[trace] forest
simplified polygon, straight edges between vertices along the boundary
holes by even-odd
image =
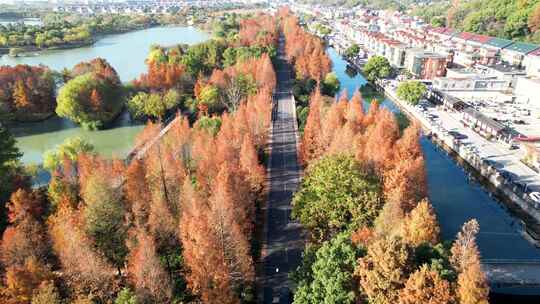
[[[2,145],[0,149],[2,210],[3,234],[0,249],[1,274],[0,297],[4,303],[179,303],[193,302],[214,303],[254,303],[254,264],[259,246],[255,236],[257,211],[264,198],[265,184],[265,170],[262,164],[271,111],[271,93],[276,83],[275,75],[270,57],[264,50],[260,56],[239,58],[225,67],[221,65],[221,58],[214,62],[207,61],[206,46],[198,46],[193,50],[185,50],[190,56],[173,58],[176,50],[163,50],[167,60],[148,60],[148,71],[136,81],[131,89],[139,93],[171,96],[171,90],[185,90],[189,85],[196,114],[178,117],[165,137],[151,148],[142,159],[135,159],[128,163],[118,159],[107,160],[94,153],[91,147],[78,141],[67,142],[58,153],[51,154],[47,166],[53,177],[46,188],[33,189],[18,160],[21,155],[16,149],[14,140],[4,127],[0,126]],[[59,106],[82,117],[90,115],[93,107],[111,107],[107,94],[114,94],[119,82],[116,72],[102,59],[81,63],[62,75],[66,84],[60,91]],[[274,16],[261,16],[238,19],[238,37],[221,43],[225,48],[236,47],[266,49],[277,44],[277,22]],[[136,146],[146,143],[160,132],[163,126],[159,121],[149,123],[137,138]],[[152,99],[140,98],[143,105]],[[243,90],[246,81],[250,90]],[[68,106],[61,106],[65,97]],[[196,56],[205,54],[204,60]]]
[[[413,14],[424,18],[427,22],[437,26],[448,26],[456,29],[462,31],[472,32],[502,38],[540,43],[540,1],[536,0],[454,0],[449,3],[436,3],[413,10]]]
[[[266,149],[272,109],[272,94],[277,82],[272,59],[280,35],[284,35],[286,56],[293,67],[297,84],[310,84],[299,154],[305,174],[300,188],[294,197],[292,216],[304,226],[308,236],[302,263],[292,276],[296,284],[294,303],[425,303],[486,303],[489,291],[475,241],[479,228],[475,220],[466,223],[453,242],[441,240],[436,215],[428,200],[424,163],[417,125],[400,128],[393,113],[371,100],[369,109],[364,109],[362,97],[357,91],[350,100],[346,92],[334,97],[340,84],[330,81],[331,62],[321,40],[307,33],[288,9],[282,8],[276,16],[260,15],[229,19],[220,39],[191,47],[153,48],[147,59],[148,70],[124,91],[132,97],[127,107],[146,118],[159,117],[178,96],[187,111],[177,112],[168,132],[139,158],[129,160],[106,159],[94,153],[91,146],[74,139],[47,157],[47,168],[53,176],[48,186],[35,189],[18,160],[21,156],[6,128],[0,124],[0,189],[2,238],[0,244],[0,298],[7,304],[196,303],[219,304],[254,303],[256,299],[256,264],[259,260],[262,223],[261,208],[266,200]],[[107,113],[115,109],[107,96],[116,93],[118,78],[115,71],[101,58],[78,65],[62,75],[66,84],[59,95],[68,100],[65,112],[87,118],[92,107],[104,107]],[[143,146],[158,135],[164,126],[160,119],[150,119],[136,140],[135,146]],[[247,56],[224,58],[221,51],[232,48],[261,50]]]

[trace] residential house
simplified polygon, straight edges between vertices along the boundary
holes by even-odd
[[[540,48],[540,46],[533,44],[521,42],[514,42],[514,43],[506,47],[501,50],[501,60],[509,64],[517,66],[522,66],[523,61],[526,55]]]
[[[523,62],[523,66],[525,67],[527,75],[528,76],[540,77],[540,49],[538,49],[526,55]]]
[[[416,78],[425,79],[432,79],[436,77],[440,77],[446,75],[447,60],[447,56],[443,54],[435,53],[419,49],[409,49],[407,52],[405,62],[405,66]]]

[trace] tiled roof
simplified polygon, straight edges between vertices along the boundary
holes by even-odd
[[[535,44],[526,43],[520,42],[515,42],[512,44],[505,48],[505,50],[509,50],[524,54],[527,54],[539,48],[540,48],[540,46]]]
[[[485,35],[472,34],[472,36],[468,39],[471,41],[473,41],[479,43],[484,44],[491,40],[492,37]]]
[[[535,56],[539,56],[540,58],[540,48],[538,49],[533,51],[528,54],[528,55]]]
[[[493,37],[495,38],[491,38],[486,44],[497,48],[503,48],[507,47],[513,43],[511,40],[503,39]]]
[[[472,33],[467,32],[463,32],[458,34],[454,37],[460,38],[464,40],[468,40],[471,39],[472,35],[473,36],[475,35]]]
[[[450,35],[456,34],[457,32],[451,28],[441,27],[435,27],[437,28],[432,28],[431,31],[436,33]]]

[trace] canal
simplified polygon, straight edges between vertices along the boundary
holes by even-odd
[[[540,250],[524,238],[520,220],[511,216],[504,204],[496,200],[482,185],[470,180],[470,174],[464,169],[442,149],[427,138],[421,138],[421,144],[423,149],[427,174],[429,198],[437,214],[441,229],[441,235],[444,240],[453,239],[461,228],[462,224],[472,218],[476,218],[480,225],[480,232],[477,239],[479,248],[483,259],[509,259],[526,260],[535,259],[540,260]],[[342,85],[342,89],[347,89],[350,95],[368,81],[360,74],[353,75],[347,68],[347,62],[331,47],[328,51],[333,63],[333,70],[337,75]],[[381,105],[385,106],[402,117],[399,108],[389,99],[379,95],[378,99],[382,100]]]
[[[42,64],[59,71],[65,68],[70,68],[82,61],[87,61],[99,57],[106,59],[117,71],[122,81],[127,82],[136,78],[142,73],[146,71],[145,60],[151,45],[158,44],[167,46],[181,43],[190,44],[198,43],[210,39],[208,34],[192,27],[159,27],[121,34],[107,36],[88,47],[64,50],[45,51],[35,56],[14,58],[6,56],[0,58],[0,65],[11,65],[22,64],[37,65]],[[17,145],[23,153],[22,162],[26,164],[40,164],[44,152],[60,144],[67,138],[78,136],[88,141],[94,145],[98,153],[108,157],[124,157],[133,146],[135,137],[142,129],[144,125],[133,123],[125,112],[109,129],[98,131],[86,131],[66,119],[55,117],[41,122],[31,123],[22,123],[10,126],[10,130],[17,139]]]

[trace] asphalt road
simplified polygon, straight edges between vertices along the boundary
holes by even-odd
[[[262,283],[263,291],[263,303],[291,303],[290,284],[288,277],[290,272],[296,269],[301,260],[301,256],[304,246],[302,241],[301,226],[290,219],[292,197],[298,186],[300,175],[300,169],[297,158],[296,131],[294,113],[295,107],[290,90],[290,68],[283,57],[283,42],[281,42],[278,54],[277,73],[278,83],[274,99],[273,128],[272,134],[269,181],[269,199],[267,207],[267,227],[265,240],[264,275]]]

